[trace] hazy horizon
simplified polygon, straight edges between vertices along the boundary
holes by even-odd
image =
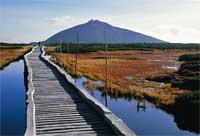
[[[1,1],[1,13],[0,15],[1,19],[0,24],[1,28],[0,37],[0,42],[19,43],[23,42],[27,43],[35,41],[42,41],[56,33],[65,29],[81,24],[85,23],[92,19],[96,19],[118,27],[127,29],[149,35],[165,41],[179,43],[200,43],[199,34],[200,36],[200,19],[197,14],[200,13],[200,0],[170,0],[166,1],[152,0],[118,0],[117,2],[113,0],[103,0],[99,1],[95,0],[87,0],[82,3],[81,0],[72,1],[72,0],[67,1],[63,0],[32,0],[28,1],[24,0],[7,0],[5,1]]]

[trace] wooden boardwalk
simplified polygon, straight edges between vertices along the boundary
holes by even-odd
[[[98,115],[96,111],[91,108],[79,95],[76,91],[74,91],[69,83],[55,70],[39,58],[39,56],[41,53],[39,48],[36,48],[33,53],[28,56],[28,60],[32,69],[33,75],[32,80],[35,91],[34,95],[35,111],[35,115],[36,135],[95,135],[116,135],[109,125],[107,125],[103,119]]]

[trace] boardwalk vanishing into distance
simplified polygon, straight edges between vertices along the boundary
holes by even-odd
[[[81,96],[78,89],[72,84],[51,64],[40,57],[41,53],[41,47],[36,47],[31,53],[26,56],[27,67],[31,73],[29,73],[29,81],[28,89],[34,91],[32,101],[32,105],[29,99],[27,115],[27,125],[26,136],[31,134],[36,135],[102,135],[106,136],[119,135],[134,135],[134,133],[118,118],[106,108],[95,100],[92,99],[93,103],[94,104],[90,104],[91,100],[89,102],[83,98],[87,98],[89,96]],[[30,89],[30,82],[33,85]]]

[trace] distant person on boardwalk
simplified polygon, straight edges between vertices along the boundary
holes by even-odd
[[[41,42],[37,43],[40,45],[38,46],[41,46]]]

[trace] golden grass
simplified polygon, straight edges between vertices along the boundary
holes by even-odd
[[[31,46],[24,46],[23,48],[17,49],[1,49],[0,52],[0,58],[1,56],[0,63],[0,69],[1,69],[5,66],[9,64],[11,62],[17,59],[22,56],[33,47]]]
[[[176,88],[172,88],[170,84],[164,84],[160,87],[160,83],[151,81],[145,81],[145,78],[152,76],[156,76],[166,74],[170,74],[176,71],[172,69],[163,68],[163,66],[179,66],[180,62],[175,61],[180,55],[188,53],[195,53],[195,51],[173,50],[167,50],[143,51],[139,51],[131,50],[128,51],[109,51],[108,70],[108,93],[114,96],[127,96],[132,95],[138,97],[144,97],[158,105],[161,104],[168,105],[174,103],[176,95],[186,92],[186,90],[181,90]],[[89,78],[89,79],[105,81],[105,60],[103,59],[104,55],[103,50],[98,52],[94,52],[81,54],[78,55],[78,61],[77,72],[76,74],[74,69],[75,61],[75,54],[68,54],[64,53],[60,54],[51,52],[52,57],[52,61],[53,61],[64,67],[66,71],[73,75],[77,74],[79,76],[85,76]],[[89,80],[86,84],[88,88],[93,89],[94,87]],[[102,90],[104,90],[104,85],[95,85],[95,88]],[[132,79],[128,79],[127,77],[132,77]]]

